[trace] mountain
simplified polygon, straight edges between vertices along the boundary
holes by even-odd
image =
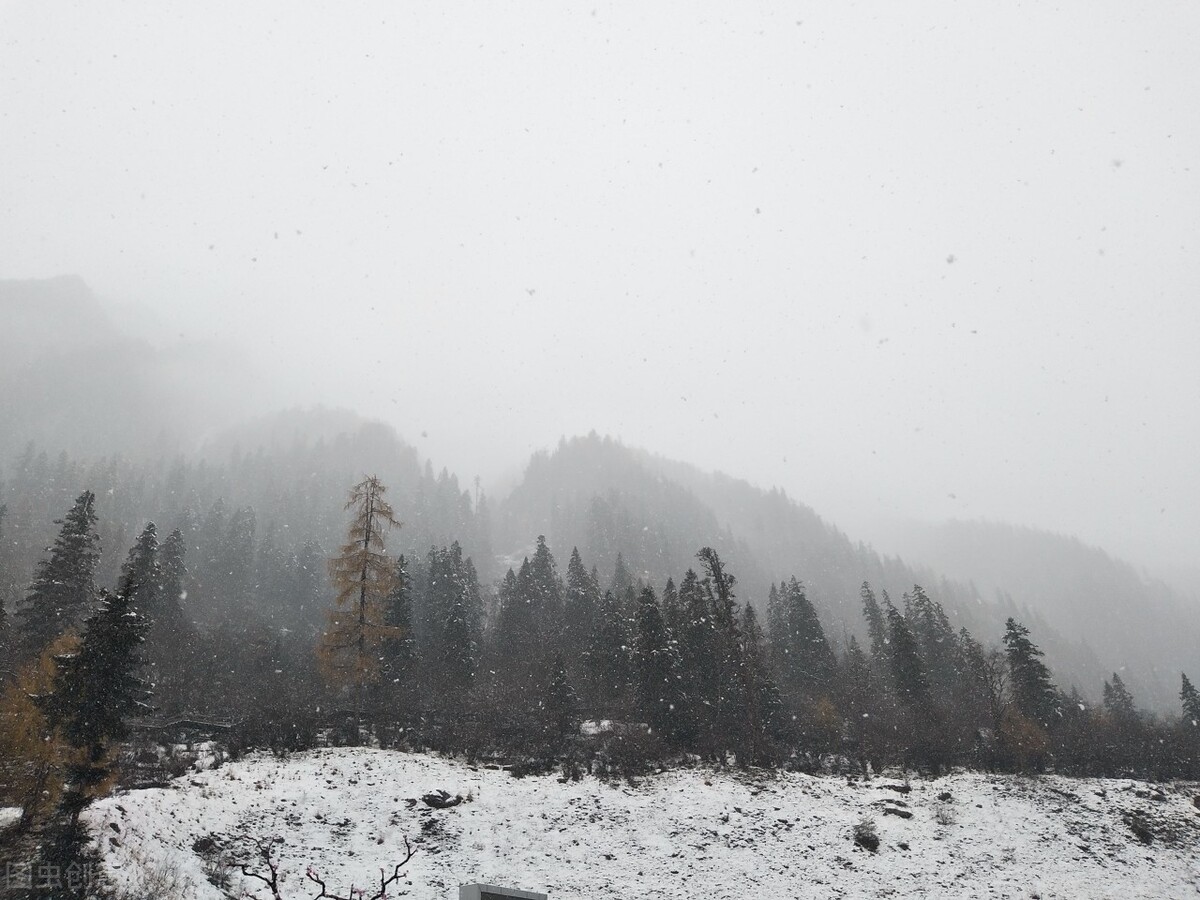
[[[267,406],[271,387],[246,357],[228,345],[210,341],[178,341],[160,346],[132,336],[116,325],[102,302],[81,279],[74,276],[42,280],[0,280],[0,423],[0,459],[8,459],[29,442],[75,454],[124,453],[147,458],[194,447],[207,435]]]
[[[1178,698],[1180,671],[1200,670],[1200,604],[1099,548],[1086,545],[1074,537],[993,522],[955,520],[936,525],[909,524],[891,539],[907,554],[923,560],[951,578],[969,579],[986,595],[1016,598],[1024,605],[1036,610],[1047,624],[1086,643],[1108,668],[1096,677],[1108,677],[1117,670],[1129,688],[1152,707],[1175,709]]]
[[[619,552],[633,572],[656,586],[696,565],[694,554],[700,546],[715,546],[739,580],[738,598],[764,609],[769,584],[794,575],[805,584],[830,637],[836,641],[851,633],[865,638],[859,589],[864,579],[899,603],[903,593],[920,583],[944,607],[955,627],[965,627],[986,644],[998,644],[1006,617],[1013,616],[1032,629],[1061,687],[1098,700],[1103,681],[1117,669],[1147,708],[1176,711],[1179,670],[1197,670],[1196,609],[1164,584],[1139,578],[1133,568],[1079,542],[1025,529],[958,530],[958,543],[912,544],[903,557],[885,555],[851,538],[782,491],[762,489],[720,473],[708,473],[593,434],[561,441],[554,451],[534,454],[523,479],[497,508],[495,547],[515,559],[527,551],[533,535],[544,534],[561,560],[577,545],[586,563],[596,563],[606,580]]]

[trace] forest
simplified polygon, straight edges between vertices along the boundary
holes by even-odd
[[[467,547],[486,555],[486,499],[414,465],[413,489],[394,494],[374,475],[338,490],[326,483],[288,484],[287,468],[253,456],[221,470],[181,463],[153,474],[131,466],[119,488],[62,502],[69,485],[99,474],[63,456],[54,465],[30,449],[16,468],[0,517],[6,601],[0,627],[7,663],[0,700],[0,804],[21,807],[23,831],[58,826],[63,847],[81,846],[78,811],[113,785],[146,775],[134,762],[162,724],[180,720],[225,723],[219,741],[232,756],[259,748],[283,754],[329,743],[433,751],[509,766],[514,774],[633,776],[662,767],[699,764],[871,775],[892,767],[935,774],[953,769],[1194,778],[1200,773],[1200,693],[1181,672],[1178,715],[1160,717],[1140,708],[1118,671],[1105,678],[1100,705],[1058,685],[1030,628],[1011,616],[1000,633],[975,634],[955,625],[937,598],[916,583],[895,599],[863,580],[858,600],[863,634],[828,635],[800,571],[780,578],[761,596],[747,595],[717,548],[698,547],[688,568],[653,584],[618,556],[604,573],[574,548],[552,548],[543,535],[496,579],[484,578]],[[163,526],[151,521],[129,535],[106,506],[159,510]],[[27,523],[59,503],[51,545],[39,551]],[[255,507],[225,501],[223,492],[237,487],[269,506],[273,519],[260,531]],[[428,543],[426,551],[397,550],[403,537]],[[129,549],[118,561],[103,549],[116,543]],[[195,505],[218,493],[203,514]]]

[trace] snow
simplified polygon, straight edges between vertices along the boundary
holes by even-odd
[[[117,882],[143,886],[169,872],[188,897],[219,899],[223,894],[205,878],[215,866],[192,846],[210,835],[218,846],[246,851],[249,838],[282,837],[281,864],[285,897],[310,897],[304,871],[311,864],[332,887],[361,886],[402,858],[405,836],[417,850],[402,879],[410,897],[452,900],[461,883],[484,882],[549,893],[550,898],[741,898],[754,896],[1135,898],[1200,896],[1200,810],[1193,805],[1196,785],[1149,786],[1135,781],[961,774],[904,785],[888,778],[850,784],[845,778],[766,772],[669,771],[631,784],[543,777],[513,778],[506,772],[430,756],[366,749],[326,749],[279,759],[263,754],[182,778],[166,788],[124,793],[97,802],[87,814],[101,837],[107,867]],[[860,849],[852,841],[853,827],[872,819],[882,840],[877,854]],[[435,811],[416,799],[439,788],[466,798],[459,806]],[[1131,813],[1142,817],[1157,835],[1150,845],[1140,842],[1128,824]],[[912,812],[908,820],[883,810]]]
[[[22,807],[0,807],[0,832],[16,823],[20,820],[22,813]]]

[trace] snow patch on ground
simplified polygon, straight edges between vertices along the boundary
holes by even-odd
[[[378,880],[378,870],[402,859],[405,836],[417,850],[401,881],[411,898],[454,900],[460,883],[483,882],[547,892],[553,900],[574,898],[917,897],[1129,898],[1200,897],[1200,811],[1193,804],[1196,785],[1151,786],[1126,780],[959,774],[904,786],[887,778],[851,784],[844,779],[769,772],[670,771],[632,785],[585,780],[562,783],[555,776],[523,778],[436,757],[366,749],[326,749],[279,759],[264,754],[176,780],[171,787],[123,793],[96,803],[87,814],[100,837],[110,875],[130,887],[168,881],[183,896],[216,900],[224,895],[208,878],[227,876],[235,894],[243,882],[249,896],[266,897],[228,864],[251,855],[253,839],[280,837],[284,897],[312,896],[303,874],[310,864],[338,891]],[[877,854],[858,848],[851,839],[855,824],[873,819],[881,842]],[[468,798],[458,806],[434,811],[418,799],[438,789]]]
[[[20,820],[22,813],[22,807],[0,807],[0,832],[15,824]]]

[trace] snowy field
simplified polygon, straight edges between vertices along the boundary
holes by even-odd
[[[406,867],[401,884],[412,898],[456,898],[459,883],[481,881],[550,893],[552,900],[593,898],[902,897],[1166,898],[1200,897],[1200,810],[1196,785],[1152,786],[1126,780],[1035,778],[964,774],[903,785],[891,778],[851,785],[843,778],[764,773],[669,772],[642,780],[635,786],[586,780],[562,783],[554,776],[514,779],[509,774],[427,756],[359,749],[311,751],[282,761],[265,754],[177,780],[171,788],[122,793],[96,804],[88,814],[102,836],[109,871],[118,881],[164,899],[171,895],[201,898],[228,897],[208,880],[223,878],[235,897],[245,880],[229,862],[251,852],[254,838],[281,837],[280,864],[284,898],[307,898],[316,893],[303,874],[310,865],[339,893],[378,878],[378,870],[402,859],[404,836],[418,851]],[[854,825],[873,819],[881,843],[874,854],[855,845]],[[450,809],[433,810],[416,798],[439,789],[468,798]],[[269,897],[247,881],[248,896]]]

